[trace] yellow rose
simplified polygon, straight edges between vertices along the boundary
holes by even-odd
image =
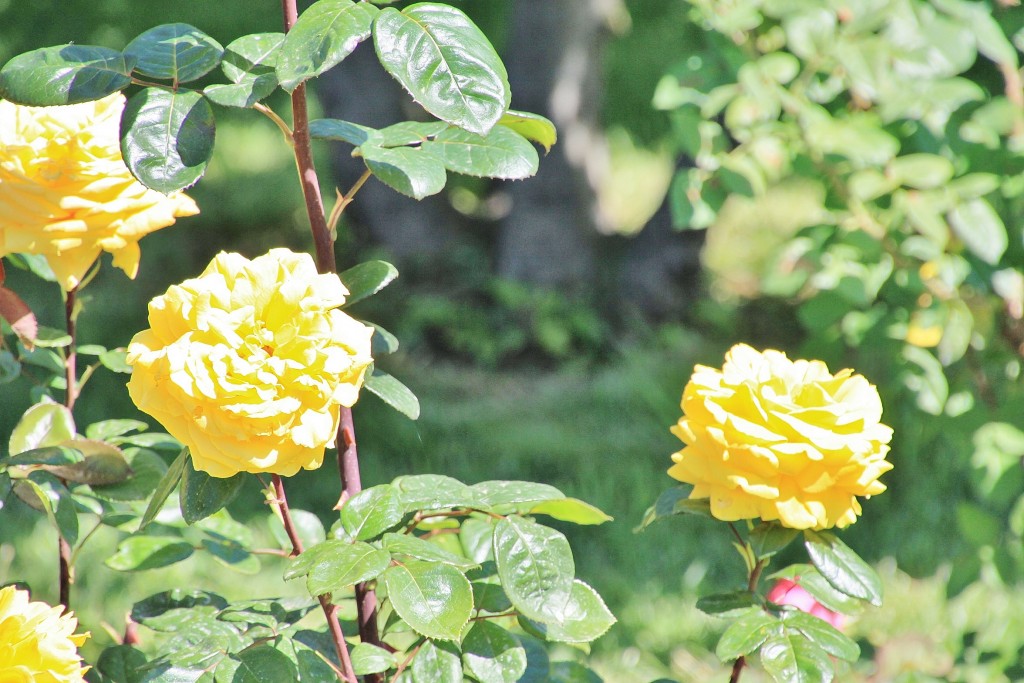
[[[276,249],[251,261],[236,253],[219,253],[199,277],[171,287],[149,304],[149,328],[135,335],[128,348],[128,363],[134,367],[128,390],[137,407],[160,421],[168,432],[190,448],[195,468],[225,478],[241,471],[293,475],[301,468],[314,469],[322,463],[325,447],[335,439],[342,406],[353,406],[372,358],[370,354],[372,329],[336,309],[349,293],[335,274],[319,274],[310,255]]]
[[[673,456],[669,476],[694,485],[690,498],[709,499],[713,516],[728,521],[761,517],[796,529],[844,527],[854,523],[862,510],[856,496],[870,496],[886,490],[877,477],[893,468],[885,459],[893,430],[880,422],[882,407],[876,387],[848,368],[833,375],[822,361],[791,360],[779,351],[767,350],[762,353],[742,343],[729,350],[722,370],[697,365],[681,399],[684,416],[670,430],[687,445]]]
[[[71,612],[61,615],[64,607],[52,607],[46,603],[30,601],[28,592],[11,585],[0,589],[0,680],[4,683],[81,683],[88,667],[83,667],[77,649],[89,637],[89,633],[75,634],[78,622]]]
[[[134,279],[140,258],[138,242],[144,235],[174,223],[176,217],[199,213],[193,200],[180,192],[165,196],[138,183],[123,162],[119,144],[119,123],[125,100],[119,92],[98,101],[72,105],[38,108],[21,106],[0,100],[0,257],[12,253],[43,254],[65,290],[74,289],[103,250],[113,253],[113,263]]]

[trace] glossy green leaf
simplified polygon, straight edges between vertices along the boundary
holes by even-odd
[[[506,505],[514,505],[524,503],[537,503],[564,499],[565,495],[558,489],[550,485],[536,482],[522,481],[505,481],[496,480],[479,482],[470,487],[479,497],[482,504],[490,508]]]
[[[277,86],[272,76],[262,76],[250,79],[237,84],[215,84],[207,87],[202,91],[206,98],[218,105],[239,108],[251,108],[257,103],[270,95]]]
[[[16,454],[29,450],[53,446],[59,446],[75,436],[75,426],[71,411],[64,406],[50,401],[46,401],[32,406],[24,413],[12,431],[9,441],[9,453]]]
[[[46,466],[46,469],[67,481],[92,485],[107,485],[125,482],[132,474],[132,470],[120,448],[104,442],[77,437],[64,443],[80,452],[85,456],[75,463]]]
[[[429,638],[457,641],[472,612],[473,598],[470,583],[459,569],[449,565],[414,561],[401,565],[392,566],[384,572],[383,577],[389,599],[400,617],[417,632]]]
[[[147,423],[137,420],[123,419],[112,419],[94,423],[88,426],[85,431],[85,436],[90,439],[106,441],[122,436],[131,432],[142,431],[149,429]],[[81,353],[81,346],[78,351]]]
[[[361,263],[340,273],[339,277],[349,292],[345,302],[345,307],[373,295],[380,291],[398,277],[398,271],[392,264],[382,261],[376,260]]]
[[[569,543],[560,532],[520,517],[509,516],[495,524],[493,543],[498,572],[507,595],[517,610],[525,617],[539,622],[558,622],[563,619],[573,586],[575,567]]]
[[[505,629],[492,622],[484,620],[475,623],[465,636],[462,645],[462,660],[464,669],[480,683],[516,683],[526,671],[527,662],[526,653],[519,640]]]
[[[317,515],[308,511],[292,508],[291,512],[292,522],[304,547],[308,548],[322,542],[326,539],[326,533],[323,524]],[[292,545],[280,519],[277,515],[272,515],[269,523],[270,531],[281,548],[291,551]]]
[[[285,581],[305,575],[307,588],[312,596],[316,596],[340,590],[377,577],[387,569],[391,558],[389,553],[365,543],[349,543],[335,539],[329,539],[308,549],[292,561],[284,575]]]
[[[261,81],[277,85],[276,66],[285,37],[284,33],[272,32],[246,35],[234,40],[226,46],[221,64],[222,71],[233,84],[242,84],[253,81]]]
[[[37,335],[33,342],[35,346],[46,348],[63,348],[69,346],[72,340],[70,336],[63,330],[52,328],[45,326],[40,326],[37,331]]]
[[[604,635],[616,620],[600,596],[592,587],[577,579],[573,581],[570,597],[559,620],[544,624],[537,624],[536,628],[550,641],[573,643],[588,643]]]
[[[15,482],[14,489],[21,499],[28,502],[26,493],[34,496],[37,503],[34,507],[42,509],[58,533],[72,546],[77,542],[79,530],[77,509],[71,494],[65,485],[53,475],[42,471],[31,472],[28,477]]]
[[[835,665],[825,651],[798,633],[786,632],[768,638],[761,647],[760,654],[761,663],[767,673],[778,683],[828,683],[833,680]]]
[[[149,77],[170,80],[176,84],[196,80],[219,66],[224,49],[216,40],[193,26],[181,22],[156,26],[139,35],[126,46],[124,52],[126,56],[135,60],[135,71]]]
[[[157,630],[168,630],[158,621],[160,617],[177,610],[202,611],[214,613],[228,606],[227,601],[219,595],[211,592],[199,590],[188,590],[177,588],[154,594],[136,603],[132,608],[131,617],[133,621],[144,624]]]
[[[131,366],[126,363],[126,353],[125,349],[112,349],[99,355],[100,363],[107,369],[120,374],[130,374],[132,370]]]
[[[583,525],[598,525],[613,520],[613,518],[591,504],[572,498],[565,498],[560,500],[546,501],[532,506],[528,509],[529,514],[542,514],[558,520]]]
[[[477,566],[476,562],[446,550],[435,543],[418,537],[406,534],[388,533],[382,539],[384,549],[390,552],[392,556],[398,555],[429,562],[437,562],[454,566],[464,570]]]
[[[347,500],[340,512],[340,522],[348,538],[358,540],[369,540],[394,527],[403,519],[405,513],[400,494],[393,486],[385,484],[362,490]]]
[[[232,540],[216,538],[208,538],[201,541],[202,546],[220,564],[239,573],[249,575],[257,574],[260,570],[261,564],[257,556],[253,555],[243,546]]]
[[[104,676],[106,680],[113,681],[117,683],[140,683],[143,679],[145,672],[144,668],[147,661],[146,656],[140,651],[129,645],[121,645],[109,646],[101,653],[96,663],[96,670]]]
[[[701,597],[697,600],[696,608],[707,614],[721,615],[738,610],[745,610],[758,605],[754,594],[748,590],[739,590],[723,593],[719,593]]]
[[[497,581],[491,580],[485,581],[472,581],[472,586],[474,598],[474,609],[494,613],[502,613],[508,611],[512,605],[500,584]]]
[[[156,490],[168,469],[163,459],[158,454],[148,449],[130,447],[124,450],[123,456],[130,469],[130,475],[123,481],[110,484],[92,484],[92,491],[97,497],[107,500],[130,501],[140,501],[148,499]]]
[[[172,192],[194,184],[202,175],[212,154],[215,128],[213,113],[208,101],[198,92],[182,89],[172,91],[156,88],[146,88],[128,99],[122,118],[121,127],[121,152],[126,164],[134,176],[148,187],[166,193]]]
[[[395,655],[381,647],[368,643],[361,643],[355,645],[351,651],[350,656],[354,672],[358,675],[363,675],[383,672],[397,666]]]
[[[364,145],[359,151],[372,174],[393,189],[407,196],[418,199],[436,194],[444,188],[447,178],[444,166],[441,160],[419,148],[407,147],[386,148]]]
[[[529,140],[537,143],[544,147],[545,152],[549,152],[551,147],[557,142],[557,132],[553,123],[546,118],[537,114],[521,111],[509,110],[504,113],[499,121],[500,125],[507,127]]]
[[[213,514],[227,505],[239,492],[245,480],[246,473],[240,473],[228,478],[213,477],[194,468],[191,457],[189,457],[182,472],[179,500],[182,516],[186,523],[192,524]]]
[[[178,537],[165,536],[132,535],[119,543],[116,552],[105,561],[106,566],[119,571],[137,571],[167,566],[185,560],[193,554],[194,548],[190,543]]]
[[[757,558],[767,558],[771,557],[786,547],[799,535],[799,531],[784,526],[777,522],[762,522],[749,533],[749,541]]]
[[[657,521],[680,514],[693,514],[705,517],[712,518],[710,510],[710,501],[706,499],[689,499],[691,487],[674,487],[662,493],[654,504],[645,513],[638,530],[642,530]]]
[[[320,139],[346,142],[357,147],[367,142],[377,131],[371,128],[339,119],[316,119],[309,123],[310,136],[315,139]]]
[[[297,668],[287,655],[268,645],[247,648],[222,660],[216,671],[216,678],[234,683],[275,683],[298,680]]]
[[[741,656],[749,655],[762,645],[768,638],[782,633],[782,626],[779,620],[758,607],[750,609],[731,624],[722,635],[716,648],[716,654],[722,662],[732,661]]]
[[[419,418],[420,408],[418,399],[405,385],[390,375],[374,368],[373,372],[365,378],[364,388],[377,396],[390,406],[410,419],[415,420]]]
[[[479,497],[472,488],[457,480],[443,475],[425,474],[427,475],[410,475],[398,477],[392,483],[401,493],[406,512],[440,510],[449,508],[480,507],[482,503]]]
[[[374,334],[371,340],[371,355],[376,358],[385,355],[395,353],[399,348],[399,341],[397,337],[379,325],[372,323],[365,323],[374,328]]]
[[[457,128],[448,128],[433,139],[422,144],[422,149],[438,157],[448,170],[472,176],[514,180],[527,178],[535,174],[539,164],[538,152],[528,140],[511,129],[503,126],[497,126],[484,136]]]
[[[463,683],[463,670],[459,654],[455,647],[447,643],[427,640],[421,647],[412,662],[409,672],[413,683]]]
[[[805,546],[813,564],[832,586],[844,594],[865,600],[876,606],[880,606],[882,598],[882,585],[877,573],[835,535],[827,531],[818,532],[805,530]]]
[[[985,199],[971,199],[956,206],[949,212],[949,223],[954,232],[964,244],[969,251],[986,263],[992,265],[997,264],[1008,247],[1008,237],[1005,225],[1000,217]]]
[[[593,671],[587,668],[578,662],[567,661],[551,662],[549,676],[545,680],[546,683],[602,683],[602,679]]]
[[[475,561],[481,563],[493,560],[493,522],[474,517],[469,517],[462,524],[458,538],[464,554]]]
[[[132,60],[120,52],[103,47],[70,44],[66,45],[42,48],[18,55],[6,63],[0,71],[0,97],[15,103],[32,106],[66,105],[97,100],[127,87],[131,81],[130,74],[133,64]]]
[[[282,86],[290,92],[303,82],[320,74],[339,63],[353,51],[359,43],[369,37],[372,23],[379,10],[368,2],[353,2],[349,0],[319,0],[305,10],[287,35],[278,58],[277,76]]]
[[[183,449],[159,480],[155,488],[139,524],[138,531],[144,529],[156,516],[162,508],[165,502],[178,484],[182,477],[186,467],[190,462],[190,455],[187,449]]]
[[[443,121],[402,121],[373,132],[371,140],[372,145],[383,147],[397,147],[411,145],[420,145],[430,139],[434,138],[451,127]]]
[[[49,446],[23,451],[4,460],[0,460],[0,464],[7,466],[31,466],[36,465],[65,466],[81,462],[85,456],[80,450],[67,446]]]
[[[798,584],[827,609],[844,614],[855,614],[863,609],[863,603],[860,599],[849,596],[833,587],[818,571],[812,564],[793,564],[771,575],[772,579],[788,579]]]
[[[860,648],[856,643],[825,620],[802,611],[795,609],[784,612],[783,621],[788,631],[798,631],[810,641],[832,656],[851,662],[856,661],[860,655]]]
[[[397,79],[421,106],[438,118],[477,134],[487,134],[509,107],[510,90],[504,65],[484,34],[463,12],[453,7],[431,3],[418,3],[399,11],[390,7],[381,11],[372,28],[378,57],[386,70]]]

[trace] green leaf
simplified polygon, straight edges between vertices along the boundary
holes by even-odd
[[[93,485],[118,484],[132,476],[132,470],[120,448],[104,442],[77,437],[66,442],[65,445],[74,448],[83,454],[84,458],[72,464],[52,465],[45,468],[63,479],[72,482]]]
[[[741,656],[749,655],[762,645],[768,638],[782,633],[782,626],[780,621],[759,607],[754,607],[733,622],[722,635],[716,648],[716,654],[722,662],[732,661]]]
[[[308,511],[292,508],[291,512],[292,522],[304,547],[308,548],[324,541],[327,536],[323,525],[318,516]],[[281,548],[291,550],[293,545],[286,532],[280,519],[276,514],[270,517],[270,531]]]
[[[369,643],[360,642],[353,647],[350,654],[353,669],[356,675],[363,675],[383,672],[398,666],[394,654],[383,648]]]
[[[276,68],[282,46],[285,39],[285,33],[272,32],[246,35],[234,40],[226,46],[221,64],[222,71],[233,84],[244,84],[256,81],[267,84],[272,83],[271,90],[277,85]]]
[[[427,640],[422,646],[413,661],[410,670],[413,683],[463,683],[463,670],[458,651],[451,644]]]
[[[125,539],[118,544],[116,552],[105,561],[106,566],[119,571],[137,571],[168,566],[189,558],[195,550],[191,544],[178,537],[139,535],[134,535]]]
[[[156,26],[139,35],[126,46],[124,52],[126,56],[135,60],[135,70],[148,77],[170,80],[175,84],[193,81],[210,72],[220,64],[224,49],[216,40],[193,26],[181,22]]]
[[[80,45],[66,45],[42,48],[18,55],[5,64],[0,71],[0,97],[15,103],[32,106],[66,105],[96,100],[123,89],[131,83],[130,73],[133,65],[132,60],[118,51],[103,47]]]
[[[559,622],[563,619],[572,592],[575,568],[569,543],[560,532],[516,516],[509,516],[495,524],[493,544],[498,573],[504,589],[512,603],[523,616],[539,622]]]
[[[430,541],[411,535],[392,533],[386,533],[382,539],[384,549],[393,555],[404,555],[412,558],[429,562],[438,562],[454,566],[465,570],[479,565],[474,561],[450,552]]]
[[[126,351],[123,349],[112,349],[99,355],[100,363],[107,369],[120,374],[130,374],[132,370],[131,366],[126,363]]]
[[[565,498],[559,500],[547,501],[531,506],[528,511],[529,514],[543,514],[562,521],[583,525],[598,525],[613,520],[613,518],[594,506],[574,498]]]
[[[412,420],[418,419],[420,411],[419,401],[415,395],[402,383],[390,375],[374,368],[372,374],[365,378],[364,386],[367,390],[376,395],[393,408]]]
[[[107,485],[93,484],[92,491],[98,497],[106,500],[129,501],[140,501],[148,499],[157,489],[168,469],[163,459],[152,450],[130,447],[124,451],[124,456],[130,469],[130,476],[122,482]]]
[[[147,661],[146,656],[140,651],[129,645],[114,645],[105,649],[100,655],[95,668],[108,680],[118,683],[141,683],[145,674],[144,667]]]
[[[49,446],[23,451],[0,462],[3,466],[32,466],[36,465],[65,466],[81,462],[85,456],[80,450],[66,446]]]
[[[374,334],[371,341],[371,356],[378,358],[383,355],[394,353],[399,349],[399,341],[397,337],[382,327],[373,323],[365,323],[374,328]]]
[[[116,437],[135,431],[142,431],[148,429],[148,424],[142,421],[126,419],[112,419],[90,424],[85,431],[85,436],[90,439],[103,441],[107,441]],[[79,351],[81,354],[81,347]]]
[[[1007,231],[1003,221],[987,201],[981,198],[969,200],[952,208],[949,214],[949,223],[953,231],[960,239],[970,252],[989,265],[997,264],[1008,247]]]
[[[159,618],[171,612],[179,610],[215,612],[225,608],[229,605],[224,598],[214,593],[200,590],[186,590],[177,588],[155,594],[136,603],[133,607],[131,613],[132,620],[146,625],[157,630],[172,630],[157,622]]]
[[[340,522],[348,538],[356,540],[369,540],[392,528],[401,522],[405,514],[400,494],[393,486],[385,484],[362,490],[347,500],[340,512]]]
[[[999,546],[1003,533],[1003,521],[991,512],[980,506],[967,501],[962,501],[956,504],[956,513],[957,525],[962,536],[968,543],[976,548],[982,548],[986,546]]]
[[[11,352],[6,349],[0,349],[0,384],[5,384],[13,381],[21,375],[21,364],[15,356]]]
[[[183,519],[188,524],[192,524],[213,514],[227,505],[239,492],[245,480],[246,473],[240,473],[228,478],[217,478],[195,469],[189,456],[182,472],[179,500]]]
[[[592,587],[577,579],[573,581],[570,597],[559,620],[555,622],[534,625],[537,630],[545,635],[548,641],[574,643],[589,643],[606,633],[616,620],[600,596]]]
[[[876,606],[881,606],[882,588],[880,579],[871,567],[832,533],[807,530],[804,532],[806,548],[813,564],[832,586],[844,594],[865,600]]]
[[[273,92],[276,87],[276,82],[272,76],[261,76],[235,84],[214,84],[204,88],[203,93],[206,98],[218,105],[239,108],[250,108]]]
[[[760,655],[762,666],[777,683],[828,683],[832,680],[834,672],[834,664],[825,651],[798,633],[786,632],[771,637],[761,646]]]
[[[494,613],[501,613],[511,609],[511,603],[500,584],[493,580],[487,580],[485,581],[473,581],[471,584],[473,589],[474,601],[474,609]]]
[[[602,680],[595,672],[576,662],[567,661],[551,662],[549,677],[545,679],[545,683],[603,683]]]
[[[525,481],[505,481],[496,480],[479,482],[470,487],[478,496],[482,504],[488,508],[525,503],[537,503],[564,499],[565,495],[558,489],[550,485],[541,483]]]
[[[59,445],[75,436],[75,425],[70,409],[49,400],[31,406],[21,417],[12,432],[9,441],[9,452],[13,455],[29,450]]]
[[[444,188],[447,178],[444,165],[440,159],[420,148],[406,147],[387,148],[365,145],[360,148],[360,153],[372,174],[396,191],[418,200],[436,194]]]
[[[349,292],[345,302],[345,307],[373,295],[380,291],[398,277],[398,271],[394,266],[387,262],[376,260],[361,263],[340,273],[339,277]]]
[[[164,193],[172,192],[192,185],[203,175],[213,150],[215,127],[212,108],[199,92],[183,89],[172,91],[156,88],[146,88],[128,99],[122,118],[121,127],[121,152],[126,164],[136,178],[146,186]]]
[[[860,649],[856,642],[845,635],[826,621],[820,618],[796,609],[792,609],[783,613],[783,622],[789,631],[797,631],[828,654],[847,661],[856,661],[860,655]]]
[[[27,488],[39,503],[37,510],[41,507],[56,530],[70,545],[74,545],[78,538],[79,528],[77,511],[73,498],[65,485],[53,475],[42,471],[36,471],[29,474],[27,478],[21,479],[15,482],[15,491],[24,501],[29,502],[21,492]]]
[[[489,521],[470,516],[463,522],[458,536],[460,544],[465,555],[477,562],[493,561],[493,524]]]
[[[392,566],[384,572],[383,577],[389,599],[398,615],[417,632],[429,638],[457,641],[472,612],[473,598],[470,583],[459,569],[449,565],[414,561],[401,565]]]
[[[443,475],[425,474],[427,475],[409,475],[396,478],[392,483],[401,493],[406,512],[439,510],[443,509],[482,506],[481,501],[472,488],[457,480]]]
[[[372,23],[380,10],[368,2],[355,3],[350,0],[320,0],[304,11],[286,37],[276,67],[278,79],[284,89],[290,92],[303,82],[320,74],[341,62],[364,40],[369,37]]]
[[[357,147],[361,146],[377,133],[375,129],[339,119],[317,119],[310,122],[309,126],[310,136],[314,139],[321,139],[346,142]]]
[[[187,448],[182,450],[163,475],[157,484],[141,519],[138,529],[140,531],[153,521],[162,508],[164,503],[182,478],[186,465],[190,465],[190,455]]]
[[[335,539],[329,539],[308,549],[292,561],[284,575],[285,581],[305,575],[307,588],[313,597],[340,590],[364,581],[378,577],[387,569],[391,559],[389,553],[365,543],[349,543]]]
[[[955,170],[953,164],[947,158],[934,154],[917,153],[900,156],[890,162],[886,178],[890,178],[903,185],[917,189],[926,189],[942,187],[953,177]]]
[[[440,158],[448,170],[472,176],[514,180],[527,178],[535,174],[539,164],[538,152],[528,140],[511,129],[503,126],[497,126],[484,136],[457,128],[448,128],[433,139],[422,144],[422,149]]]
[[[553,123],[546,118],[537,114],[521,111],[509,110],[504,113],[499,121],[500,125],[507,127],[529,140],[537,143],[544,147],[545,152],[549,152],[551,147],[557,142],[557,132]]]
[[[771,575],[772,579],[787,579],[798,584],[827,609],[844,614],[854,614],[863,608],[862,601],[839,591],[828,582],[812,564],[793,564]]]
[[[720,593],[702,597],[697,600],[696,608],[707,614],[721,615],[739,610],[745,610],[758,605],[754,594],[748,590],[738,590],[724,593]]]
[[[799,531],[783,526],[777,522],[762,522],[749,533],[749,540],[757,558],[762,559],[771,557],[786,547],[799,535]]]
[[[693,514],[704,517],[712,518],[709,499],[689,499],[691,487],[674,487],[662,493],[653,506],[647,509],[637,530],[641,531],[655,522],[668,517],[683,514]]]
[[[252,554],[243,546],[233,540],[216,538],[208,538],[201,541],[203,548],[209,552],[217,562],[228,568],[243,574],[252,575],[257,574],[262,566],[258,557]]]
[[[381,63],[424,108],[438,118],[477,134],[487,134],[509,107],[510,90],[504,65],[484,34],[464,13],[453,7],[431,3],[417,3],[406,8],[401,12],[391,7],[381,11],[372,28],[378,57]]]
[[[465,670],[480,683],[516,683],[526,671],[527,663],[526,652],[519,640],[505,629],[490,621],[483,620],[475,623],[466,635],[462,644],[462,660]]]
[[[371,144],[382,147],[398,147],[410,145],[419,145],[437,136],[451,127],[443,121],[402,121],[373,132],[371,140]]]
[[[217,680],[229,681],[233,683],[278,683],[284,681],[299,681],[296,666],[287,655],[268,645],[247,648],[222,660],[216,671]]]

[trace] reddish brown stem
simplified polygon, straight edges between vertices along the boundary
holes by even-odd
[[[331,603],[327,596],[321,594],[319,601],[325,615],[338,658],[341,664],[340,679],[349,683],[358,683],[353,670],[347,646],[337,613],[337,607]],[[272,477],[275,499],[287,535],[292,546],[291,556],[299,556],[303,551],[303,544],[294,525],[285,493],[283,481],[280,475],[274,473]]]
[[[66,292],[65,305],[65,316],[66,330],[70,338],[64,364],[66,385],[65,400],[65,405],[69,411],[73,409],[77,395],[76,386],[77,375],[76,328],[75,309],[77,288],[72,288]],[[73,570],[71,562],[71,546],[60,533],[58,528],[59,584],[59,600],[66,610],[70,610],[70,589],[73,578]]]

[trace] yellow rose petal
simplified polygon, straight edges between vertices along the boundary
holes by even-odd
[[[0,681],[14,681],[64,683],[82,683],[88,667],[84,667],[77,651],[89,634],[74,634],[78,624],[72,613],[62,614],[63,607],[52,607],[45,603],[31,601],[28,592],[11,585],[0,589]]]

